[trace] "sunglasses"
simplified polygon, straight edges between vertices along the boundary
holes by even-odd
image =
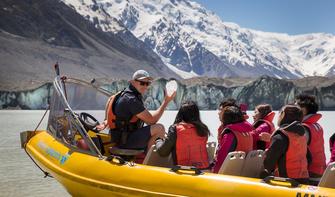
[[[138,82],[139,82],[141,86],[148,86],[152,83],[151,82],[147,82],[138,80],[134,80]]]

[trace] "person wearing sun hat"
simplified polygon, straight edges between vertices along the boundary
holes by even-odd
[[[111,124],[107,117],[103,124],[99,126],[99,129],[103,129],[107,126],[109,126],[112,140],[112,143],[116,143],[119,148],[126,149],[144,149],[149,148],[154,144],[156,139],[165,137],[165,130],[163,125],[157,123],[164,111],[170,101],[175,97],[176,93],[170,95],[166,95],[159,108],[153,112],[149,112],[144,106],[143,99],[143,95],[151,84],[153,79],[147,71],[143,70],[137,70],[132,76],[128,87],[120,93],[116,95],[109,108],[109,103],[107,103],[106,114],[112,114],[115,119]],[[115,128],[111,128],[114,123],[115,121]],[[143,126],[143,122],[147,124],[147,126]]]

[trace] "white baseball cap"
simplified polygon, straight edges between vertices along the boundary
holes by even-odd
[[[133,74],[132,79],[135,80],[141,80],[146,79],[153,80],[153,79],[149,74],[147,71],[143,70],[138,70]]]

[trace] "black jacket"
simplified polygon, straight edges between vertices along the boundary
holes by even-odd
[[[177,160],[176,153],[176,146],[177,136],[176,127],[177,126],[173,125],[169,127],[169,128],[167,136],[165,140],[160,139],[156,140],[156,148],[159,155],[165,157],[172,153],[172,157],[175,165]]]
[[[264,169],[265,169],[261,174],[261,178],[263,178],[269,175],[272,175],[277,165],[280,170],[280,172],[279,176],[282,177],[287,177],[286,166],[286,162],[285,160],[289,142],[287,136],[277,130],[274,134],[271,139],[271,143],[269,148],[266,152],[266,155],[264,161]],[[296,133],[301,136],[303,136],[306,132],[304,128],[301,124],[300,122],[294,122],[288,125],[281,125],[280,128],[285,130],[288,132],[292,132]],[[298,179],[297,181],[301,183],[308,183],[308,179]],[[309,163],[310,160],[310,154],[308,151],[306,156]]]

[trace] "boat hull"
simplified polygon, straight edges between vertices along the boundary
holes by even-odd
[[[249,196],[253,197],[268,196],[335,196],[335,189],[316,187],[305,185],[300,185],[294,188],[285,186],[271,185],[263,182],[259,179],[205,173],[197,175],[192,172],[188,172],[182,171],[174,172],[167,168],[163,168],[130,163],[122,164],[115,161],[108,161],[93,155],[73,150],[72,148],[61,143],[46,131],[41,131],[30,137],[25,144],[26,151],[42,169],[50,174],[65,187],[68,192],[74,196],[175,196]]]

